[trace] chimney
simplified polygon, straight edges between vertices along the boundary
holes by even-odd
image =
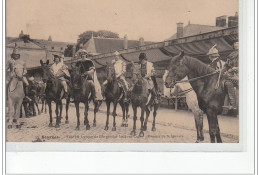
[[[235,16],[229,16],[228,19],[228,27],[231,27],[238,26],[238,14],[236,11]]]
[[[76,47],[77,46],[73,45],[72,50],[72,57],[74,57],[76,52]]]
[[[124,49],[128,49],[128,40],[127,35],[124,36],[123,47]]]
[[[52,39],[51,34],[48,39],[48,41],[52,41]]]
[[[145,38],[141,37],[139,39],[139,46],[143,46],[144,44],[144,39]]]
[[[227,27],[227,16],[225,15],[221,16],[216,18],[216,26],[219,27]]]
[[[177,39],[180,38],[184,37],[183,36],[183,23],[179,22],[178,24],[177,22]]]

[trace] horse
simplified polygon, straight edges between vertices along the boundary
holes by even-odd
[[[187,81],[188,82],[178,83],[177,83],[173,89],[171,88],[167,88],[164,84],[164,92],[168,95],[173,95],[177,97],[180,96],[185,95],[186,99],[186,102],[188,107],[192,112],[194,116],[195,121],[195,125],[197,132],[197,138],[196,143],[200,143],[199,142],[204,140],[203,125],[203,112],[199,107],[199,106],[196,93],[194,91],[189,82]],[[168,71],[166,70],[163,76],[163,80],[165,83],[165,80],[168,74]],[[188,80],[187,76],[181,80]]]
[[[136,65],[132,64],[133,80],[135,80],[132,91],[131,96],[132,107],[134,116],[133,119],[133,130],[131,131],[131,135],[134,136],[136,135],[136,128],[137,112],[137,108],[140,107],[141,109],[141,118],[140,116],[141,123],[141,127],[139,135],[139,137],[144,137],[144,133],[147,129],[147,124],[150,113],[149,105],[151,104],[154,99],[154,97],[149,98],[149,91],[147,85],[147,81],[141,76],[140,69],[140,65]],[[153,104],[154,111],[153,112],[153,116],[152,131],[156,131],[155,123],[155,119],[156,117],[159,104]],[[146,118],[144,122],[144,114],[146,111]]]
[[[185,56],[183,51],[176,56],[171,59],[168,69],[169,73],[166,78],[165,84],[167,88],[168,87],[172,88],[177,82],[181,80],[186,76],[187,76],[192,87],[197,94],[199,106],[201,110],[205,112],[207,116],[209,127],[209,133],[211,142],[214,143],[217,141],[218,143],[222,143],[218,121],[217,115],[221,114],[222,110],[222,106],[223,106],[226,93],[227,93],[223,86],[223,81],[224,77],[220,76],[220,73],[211,68],[199,60],[195,58],[189,56]]]
[[[21,128],[21,124],[18,124],[18,119],[20,115],[20,111],[21,105],[25,96],[24,91],[23,82],[22,80],[24,71],[23,69],[21,70],[16,68],[13,70],[14,76],[12,76],[9,74],[7,74],[7,81],[9,78],[9,82],[7,86],[7,104],[8,108],[7,117],[7,125],[8,129],[11,129],[13,124],[16,125],[16,128],[19,129]]]
[[[41,82],[38,82],[37,85],[37,92],[36,90],[37,94],[36,95],[38,99],[39,102],[40,100],[42,104],[41,113],[43,113],[43,110],[46,114],[47,112],[46,104],[47,105],[45,98],[45,96],[46,82],[45,84],[42,80]]]
[[[56,123],[55,128],[59,128],[59,124],[61,123],[62,111],[63,106],[62,104],[62,100],[63,96],[62,94],[63,88],[60,82],[60,80],[53,75],[50,70],[49,60],[45,61],[47,62],[45,64],[41,59],[40,61],[41,67],[43,71],[43,81],[46,82],[45,97],[45,99],[48,105],[49,110],[50,120],[49,127],[53,127],[52,120],[53,122],[52,115],[52,106],[51,102],[54,101],[56,104],[56,111],[55,109],[56,117]],[[66,119],[65,124],[67,124],[69,123],[68,118],[68,112],[70,100],[70,97],[66,99]],[[70,93],[70,89],[68,85],[68,89]]]
[[[128,116],[129,108],[129,103],[124,101],[124,97],[123,88],[121,88],[117,79],[115,75],[115,70],[112,64],[107,63],[106,68],[106,74],[107,80],[108,82],[104,91],[104,95],[106,99],[107,113],[107,117],[106,124],[104,130],[108,130],[109,128],[109,122],[110,108],[110,104],[113,103],[113,114],[112,112],[113,120],[113,124],[112,131],[116,131],[116,124],[115,117],[117,116],[116,112],[117,104],[119,103],[121,107],[123,115],[121,127],[128,127],[128,122],[129,114]]]
[[[101,105],[101,101],[94,101],[94,94],[91,92],[94,92],[94,84],[92,80],[88,80],[87,77],[82,76],[85,70],[83,64],[80,64],[78,61],[77,65],[72,67],[71,75],[72,79],[72,88],[74,100],[75,108],[76,106],[77,123],[76,130],[79,130],[80,128],[80,118],[79,105],[80,103],[84,103],[85,107],[84,114],[85,116],[84,121],[84,125],[86,125],[86,130],[90,130],[89,120],[88,119],[89,103],[92,99],[94,103],[94,114],[93,127],[96,127],[96,114],[98,111],[99,106]]]

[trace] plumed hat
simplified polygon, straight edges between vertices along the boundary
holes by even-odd
[[[218,45],[215,44],[210,50],[209,48],[209,53],[208,51],[207,55],[217,56],[220,56],[216,47]]]
[[[13,51],[11,55],[12,59],[14,56],[18,56],[20,59],[20,54],[18,52],[17,48],[17,44],[15,42],[15,45],[13,49]]]

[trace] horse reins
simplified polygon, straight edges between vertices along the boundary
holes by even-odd
[[[16,76],[16,77],[18,80],[15,87],[12,91],[10,90],[10,86],[9,88],[9,92],[13,92],[17,89],[18,83],[19,81],[23,81],[21,80],[23,79],[19,80],[19,78],[15,70],[17,69],[15,68],[14,67],[14,72]],[[22,76],[24,72],[24,68],[22,74]]]

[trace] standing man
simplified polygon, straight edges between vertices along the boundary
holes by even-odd
[[[237,113],[236,100],[234,87],[233,83],[228,79],[230,79],[229,72],[231,72],[230,67],[232,61],[232,64],[236,62],[237,64],[238,62],[239,61],[234,58],[230,59],[231,58],[228,58],[226,63],[219,58],[218,50],[216,49],[216,45],[214,45],[209,51],[207,54],[208,55],[210,60],[212,61],[209,66],[217,70],[224,75],[225,79],[224,82],[224,86],[228,94],[229,99],[231,107],[230,106],[230,110],[235,111],[233,112]],[[232,53],[230,55],[235,55],[237,54]],[[235,51],[233,52],[237,52],[237,53],[239,52]],[[238,56],[238,54],[236,55]]]
[[[140,53],[139,58],[139,59],[141,66],[141,75],[147,82],[148,88],[150,93],[147,104],[148,103],[149,103],[151,96],[155,97],[154,98],[154,103],[157,104],[159,103],[157,97],[158,87],[155,76],[155,72],[154,67],[152,62],[147,61],[147,57],[145,53]]]
[[[64,98],[68,99],[68,85],[67,85],[65,77],[68,79],[70,78],[70,74],[69,73],[68,68],[63,62],[63,56],[58,55],[54,55],[54,63],[51,67],[51,71],[54,76],[59,79],[63,87],[65,94],[64,93]]]

